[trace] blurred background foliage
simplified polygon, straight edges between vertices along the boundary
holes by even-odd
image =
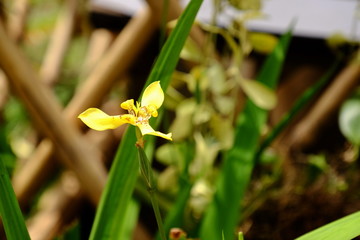
[[[167,231],[174,227],[182,229],[189,239],[234,239],[238,232],[242,232],[245,239],[294,239],[316,228],[354,212],[360,210],[359,177],[360,112],[359,83],[360,76],[358,42],[337,33],[327,39],[321,39],[292,36],[292,31],[297,22],[289,23],[289,30],[281,35],[268,32],[254,32],[246,28],[247,21],[263,17],[260,0],[214,0],[213,23],[195,22],[191,33],[180,54],[180,59],[167,87],[160,129],[173,134],[173,143],[150,138],[146,141],[155,144],[145,150],[150,154],[158,186],[157,195]],[[87,156],[85,147],[92,148],[102,154],[93,156],[108,172],[123,140],[125,128],[104,132],[89,132],[75,117],[88,107],[100,107],[110,114],[122,114],[119,103],[128,98],[137,99],[150,73],[156,72],[153,67],[161,48],[161,31],[168,35],[174,30],[182,7],[174,1],[166,1],[169,5],[165,14],[170,20],[165,26],[159,19],[162,3],[148,0],[143,15],[130,16],[102,9],[83,1],[68,0],[64,1],[18,0],[2,2],[3,13],[1,24],[6,29],[8,37],[37,77],[36,81],[54,96],[60,108],[50,109],[54,105],[49,101],[49,110],[39,113],[51,131],[59,132],[49,116],[61,110],[63,118],[57,120],[59,124],[69,125],[72,147]],[[61,145],[47,128],[37,121],[36,112],[29,101],[17,87],[17,82],[10,73],[21,69],[5,69],[6,65],[2,63],[0,77],[0,157],[12,181],[31,239],[87,239],[90,234],[100,196],[95,185],[103,179],[94,173],[82,180],[84,165],[70,166],[62,160]],[[157,228],[144,182],[137,176],[131,200],[127,200],[120,226],[116,226],[119,239],[155,239]],[[216,21],[224,6],[230,5],[242,12],[227,26],[219,26]],[[95,198],[89,191],[86,184],[94,186]],[[67,157],[71,159],[77,154],[69,151]],[[0,230],[1,239],[6,239],[5,232]],[[88,166],[99,166],[89,159]],[[6,56],[2,54],[3,63],[7,61]],[[171,60],[171,49],[167,52]]]

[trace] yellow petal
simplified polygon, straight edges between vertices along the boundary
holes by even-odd
[[[95,108],[89,108],[78,116],[87,126],[95,130],[101,131],[104,130],[110,129],[114,129],[120,126],[125,123],[127,123],[134,124],[135,120],[134,121],[134,116],[127,114],[114,116],[110,116],[99,109]]]
[[[139,124],[137,125],[139,128],[143,136],[144,135],[152,135],[164,138],[165,139],[172,141],[172,133],[165,134],[154,130],[149,124],[145,123],[143,124]]]
[[[156,82],[151,83],[145,90],[143,94],[141,102],[141,106],[146,106],[153,105],[157,108],[156,109],[160,108],[164,100],[164,94],[162,89],[160,85],[160,81],[156,81]]]
[[[127,100],[121,103],[120,107],[126,110],[131,111],[132,111],[136,112],[136,108],[134,104],[134,100],[132,99],[128,100]]]

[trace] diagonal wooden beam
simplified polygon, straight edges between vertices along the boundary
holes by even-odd
[[[301,150],[305,149],[313,144],[317,139],[322,131],[329,121],[329,119],[333,119],[343,102],[354,90],[360,83],[360,64],[354,61],[343,68],[340,72],[334,79],[331,84],[320,97],[303,119],[296,125],[290,136],[290,145],[292,149]]]
[[[2,23],[0,23],[0,66],[11,81],[10,82],[13,89],[22,99],[29,112],[34,120],[38,125],[39,130],[45,135],[51,139],[57,151],[59,157],[67,167],[75,172],[87,194],[94,203],[98,203],[103,188],[106,180],[106,173],[105,169],[99,160],[102,158],[101,153],[95,148],[91,146],[74,125],[65,120],[61,107],[54,96],[47,87],[46,87],[39,81],[39,77],[26,60],[25,56],[21,52],[9,38],[5,31]]]
[[[69,104],[64,111],[63,117],[74,125],[78,125],[81,123],[77,119],[78,114],[87,108],[100,105],[104,97],[110,90],[113,84],[119,76],[123,75],[128,68],[155,31],[157,25],[153,20],[153,13],[146,7],[134,17],[132,19],[121,32],[111,47],[94,68],[87,79],[82,84]],[[51,142],[45,143],[41,142],[31,157],[28,161],[34,167],[21,170],[13,175],[13,185],[19,201],[21,205],[25,204],[27,200],[36,190],[36,186],[40,186],[37,177],[43,176],[50,161],[54,149]]]
[[[50,85],[54,85],[58,79],[63,61],[67,50],[71,41],[75,26],[75,20],[79,4],[77,0],[66,0],[64,2],[57,20],[55,28],[53,33],[50,38],[50,42],[42,63],[39,73],[42,80],[45,84]]]

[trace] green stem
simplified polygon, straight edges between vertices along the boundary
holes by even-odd
[[[143,146],[143,142],[142,138],[139,138],[137,146],[140,165],[140,169],[143,176],[147,185],[149,194],[157,223],[159,232],[162,240],[166,240],[166,235],[165,230],[160,212],[158,201],[155,195],[156,189],[157,191],[156,184],[150,164],[150,163],[145,153]]]
[[[149,190],[150,197],[152,205],[152,206],[154,210],[155,215],[159,230],[160,235],[162,240],[166,240],[166,235],[164,226],[161,215],[160,216],[160,211],[158,203],[158,201],[155,195],[155,191],[153,191]]]

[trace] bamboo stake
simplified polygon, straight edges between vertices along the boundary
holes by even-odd
[[[110,90],[115,80],[123,74],[124,74],[148,41],[154,32],[157,26],[153,19],[156,14],[151,12],[149,8],[145,7],[135,16],[131,20],[122,31],[106,54],[90,74],[86,81],[82,84],[65,110],[65,115],[78,124],[81,123],[75,117],[87,108],[99,105],[103,98]]]
[[[29,10],[29,0],[15,0],[14,2],[13,0],[13,5],[10,13],[9,16],[7,29],[10,37],[17,43],[20,42],[23,37],[24,32],[24,28],[26,20]]]
[[[97,65],[97,64],[101,59],[115,38],[115,34],[105,29],[94,29],[91,34],[89,44],[88,51],[83,65],[82,68],[79,79],[81,80],[87,78],[93,67]]]
[[[12,178],[12,183],[17,196],[18,201],[21,207],[27,207],[28,201],[31,197],[43,184],[50,176],[54,171],[57,164],[50,160],[53,151],[54,151],[52,142],[48,139],[46,139],[41,141],[37,148],[27,160],[24,165],[20,168],[16,168],[14,174]]]
[[[360,82],[360,67],[358,63],[351,63],[343,69],[326,91],[318,100],[308,113],[295,128],[291,136],[290,135],[291,148],[298,149],[303,149],[311,145],[317,138],[323,128],[331,117],[334,117],[341,104],[351,93]]]
[[[78,1],[74,0],[66,0],[62,8],[59,16],[53,33],[45,56],[41,67],[39,73],[42,80],[45,84],[49,85],[53,85],[57,80],[59,76],[64,57],[69,46],[74,29],[75,25],[75,17],[77,12],[78,6]]]
[[[29,0],[15,0],[12,5],[11,12],[7,21],[7,31],[11,39],[17,43],[20,42],[24,34],[24,28],[29,8]],[[9,93],[8,85],[8,81],[6,76],[0,68],[0,108],[1,110],[7,101]]]
[[[84,197],[84,192],[79,186],[79,182],[73,175],[71,172],[67,171],[61,174],[59,182],[45,192],[41,197],[38,210],[27,222],[27,226],[31,237],[31,239],[42,240],[51,240],[58,236],[69,223],[74,220],[77,214],[77,211]],[[106,154],[113,154],[119,140],[124,132],[125,126],[122,128],[116,129],[117,135],[112,131],[98,132],[91,129],[86,135],[86,137],[93,142],[96,147]],[[104,158],[104,164],[107,164],[106,160],[110,160],[108,158]],[[116,113],[112,110],[108,111],[112,113]],[[108,107],[114,109],[114,106]],[[119,106],[116,103],[116,108]]]
[[[44,139],[39,144],[36,149],[27,160],[23,166],[17,166],[17,167],[12,178],[12,183],[16,193],[20,206],[25,207],[28,201],[35,192],[42,186],[44,181],[52,174],[56,164],[49,160],[52,156],[53,151],[54,151],[52,142],[48,139]],[[85,62],[88,62],[88,57],[92,60],[87,64],[83,65],[87,67],[84,71],[88,70],[87,68],[91,68],[90,64],[95,65],[95,62],[99,60],[106,50],[106,45],[110,46],[110,33],[103,29],[101,30],[95,30],[93,35],[91,36],[96,38],[89,41],[93,43],[89,47],[89,52]],[[98,50],[94,50],[95,47]]]
[[[8,82],[6,76],[0,68],[0,108],[1,110],[7,101],[9,93],[8,84]]]
[[[41,196],[38,206],[38,212],[27,221],[27,226],[31,239],[36,240],[53,240],[73,218],[75,216],[82,199],[82,191],[76,177],[72,172],[66,172],[62,174],[59,182]]]
[[[64,112],[64,117],[73,124],[77,124],[81,123],[77,120],[77,115],[85,109],[90,107],[97,106],[101,103],[103,97],[108,93],[117,77],[123,74],[147,42],[151,35],[155,32],[156,24],[153,20],[153,15],[149,9],[147,7],[132,19],[118,36],[114,43],[103,58],[90,74],[89,76],[79,89],[67,107]],[[25,203],[35,191],[35,188],[30,188],[33,184],[39,186],[39,182],[36,177],[43,175],[52,154],[53,148],[51,145],[41,143],[35,151],[36,151],[28,161],[31,162],[41,162],[38,167],[30,169],[34,171],[28,173],[29,169],[25,169],[14,174],[13,180],[14,188],[20,203]]]
[[[32,116],[36,123],[38,123],[41,131],[52,140],[56,147],[57,153],[64,164],[75,172],[84,188],[92,201],[96,204],[99,200],[103,188],[106,180],[106,171],[99,161],[101,154],[86,141],[72,124],[68,124],[61,113],[61,107],[49,90],[39,82],[39,78],[19,50],[8,37],[5,32],[3,25],[0,23],[0,65],[6,74],[11,80],[12,87],[22,99],[29,112]]]

